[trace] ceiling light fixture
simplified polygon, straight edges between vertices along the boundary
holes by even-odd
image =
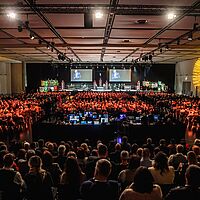
[[[31,31],[30,32],[30,39],[33,40],[35,39],[34,33]]]
[[[172,13],[168,13],[167,18],[170,20],[172,20],[177,17],[176,16],[175,14],[171,12]]]
[[[7,14],[7,16],[8,18],[13,20],[16,19],[17,16],[15,12],[13,11],[9,11]]]
[[[103,12],[98,10],[98,11],[95,12],[95,18],[97,19],[101,19],[103,16]]]
[[[192,33],[191,32],[188,36],[188,41],[192,41],[193,39]]]

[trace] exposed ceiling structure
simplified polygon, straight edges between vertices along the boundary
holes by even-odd
[[[0,58],[29,62],[46,62],[50,61],[59,62],[138,62],[173,63],[198,58],[200,57],[200,1],[194,0],[169,0],[165,1],[161,0],[142,0],[76,0],[58,0],[54,1],[46,0],[0,0]],[[16,19],[9,19],[7,15],[11,11],[16,12]],[[95,12],[100,10],[103,14],[102,18],[95,18]],[[173,12],[171,20],[167,18],[168,12]]]

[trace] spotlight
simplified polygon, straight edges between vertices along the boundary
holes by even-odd
[[[50,45],[48,43],[47,45],[47,49],[50,49]]]
[[[174,13],[169,13],[167,16],[169,20],[171,20],[177,17],[176,16]]]
[[[33,40],[35,39],[34,33],[31,31],[30,32],[30,39]]]
[[[14,11],[10,11],[7,13],[7,17],[13,20],[16,19],[17,16],[15,12]]]
[[[192,33],[191,32],[188,36],[188,41],[192,41],[193,39]]]
[[[100,19],[104,16],[103,15],[102,11],[96,11],[95,13],[95,17],[96,19]]]

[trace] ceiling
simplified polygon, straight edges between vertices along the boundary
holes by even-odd
[[[165,1],[161,0],[99,0],[101,1],[93,0],[58,0],[54,1],[50,0],[0,0],[0,61],[5,59],[29,62],[46,62],[50,61],[61,62],[150,62],[152,61],[156,63],[174,63],[186,60],[200,58],[200,1],[192,0],[169,0]],[[7,12],[13,10],[17,13],[17,19],[12,20],[7,17]],[[96,19],[93,13],[97,10],[101,10],[104,14],[101,19]],[[176,18],[169,20],[166,15],[170,10],[176,14]],[[30,40],[30,32],[34,34],[35,40]],[[188,38],[191,34],[193,39],[189,41]],[[46,49],[48,44],[51,49]],[[59,53],[62,58],[57,58]],[[145,22],[146,19],[146,23],[140,23],[140,21]],[[19,30],[21,26],[22,30]]]

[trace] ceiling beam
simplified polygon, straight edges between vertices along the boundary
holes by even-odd
[[[173,9],[174,11],[179,13],[183,13],[189,9],[189,6],[181,6],[159,5],[140,5],[134,4],[136,5],[126,4],[118,4],[116,8],[115,13],[117,15],[164,15],[162,14],[170,9]],[[96,10],[97,8],[101,8],[105,13],[109,13],[109,5],[107,4],[37,4],[37,8],[43,13],[50,13],[79,14],[84,14],[88,9],[92,10]],[[6,8],[14,8],[19,12],[24,14],[28,14],[32,13],[33,15],[33,12],[28,5],[21,3],[15,4],[17,3],[13,4],[0,4],[0,12],[1,14],[6,12]],[[187,12],[187,16],[200,16],[200,9],[198,8],[188,13]]]
[[[115,11],[117,6],[119,2],[119,0],[110,0],[109,11],[108,15],[107,16],[107,20],[105,30],[104,32],[103,47],[101,51],[101,53],[100,60],[103,61],[103,59],[109,39],[112,29],[115,17]]]
[[[79,61],[81,61],[81,60],[78,56],[74,51],[63,38],[57,31],[50,21],[49,21],[47,17],[43,15],[43,13],[37,8],[35,4],[31,4],[29,0],[24,0],[26,3],[40,18],[49,28],[66,46]]]

